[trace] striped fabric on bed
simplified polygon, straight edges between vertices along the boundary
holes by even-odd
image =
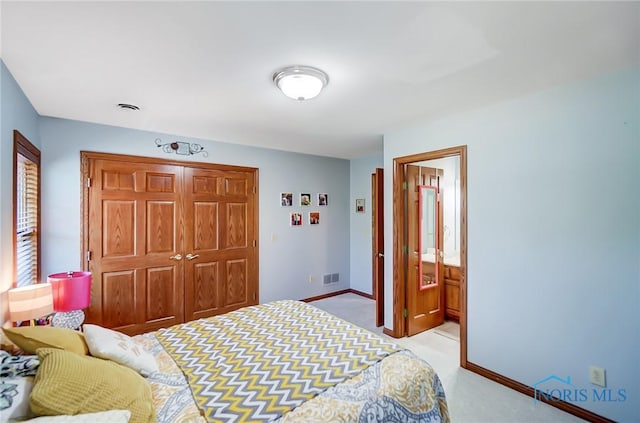
[[[361,372],[368,367],[400,349],[397,345],[314,307],[298,301],[281,301],[243,309],[223,315],[187,323],[158,331],[156,337],[186,375],[196,402],[209,421],[271,421],[335,385]]]

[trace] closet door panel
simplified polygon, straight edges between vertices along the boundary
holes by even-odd
[[[186,245],[185,252],[190,255],[185,256],[185,317],[187,321],[215,315],[220,313],[220,290],[219,235],[221,224],[219,220],[219,204],[214,195],[217,191],[209,182],[207,190],[197,189],[196,182],[206,180],[220,182],[219,178],[213,177],[206,178],[201,176],[193,178],[193,191],[186,195],[187,200],[185,205],[186,221],[189,228],[186,232]],[[187,194],[189,191],[187,182]]]
[[[226,265],[226,280],[226,290],[224,300],[224,307],[232,307],[243,304],[249,301],[247,297],[248,273],[248,264],[246,259],[237,259],[233,260],[227,260]]]
[[[184,321],[184,260],[177,258],[183,247],[182,194],[181,189],[183,168],[179,166],[165,165],[122,160],[92,159],[89,163],[90,185],[88,192],[88,251],[90,258],[88,267],[92,274],[92,301],[87,313],[87,321],[131,334],[149,331]]]
[[[187,254],[185,273],[185,319],[190,320],[214,315],[257,303],[257,264],[249,265],[257,260],[256,223],[257,215],[250,212],[256,210],[255,180],[256,176],[255,172],[242,172],[196,168],[185,168],[185,220],[193,230],[185,233],[185,250]],[[207,272],[205,277],[204,269],[214,269]],[[250,274],[251,269],[255,269],[255,275]]]
[[[145,301],[146,309],[145,322],[168,320],[172,319],[174,313],[173,298],[174,294],[178,289],[182,289],[182,284],[176,285],[177,280],[174,274],[174,266],[166,266],[162,267],[150,268],[146,270],[146,296]]]
[[[114,258],[112,257],[135,256],[135,233],[134,229],[136,222],[136,202],[131,200],[105,200],[103,203],[103,208],[102,212],[103,216],[102,236],[103,242],[103,257]]]
[[[247,179],[246,174],[238,172],[229,172],[224,178],[224,195],[227,197],[237,196],[242,198],[246,198],[250,194],[249,189],[250,184],[249,184]]]
[[[138,296],[138,289],[136,277],[136,272],[132,270],[125,271],[105,272],[102,276],[102,290],[101,294],[103,302],[110,305],[104,312],[102,324],[106,326],[111,327],[125,327],[135,325],[136,320],[136,314],[131,312],[136,310],[136,300]]]
[[[209,316],[216,313],[219,308],[219,304],[220,294],[219,290],[220,286],[219,279],[219,262],[209,262],[205,263],[197,263],[193,265],[194,273],[194,284],[187,284],[194,291],[189,291],[185,297],[191,298],[189,311],[191,316],[197,318]]]
[[[206,251],[214,251],[218,249],[218,233],[219,229],[218,220],[218,203],[210,201],[197,201],[193,203],[193,224],[190,230],[193,235],[193,245],[194,255]]]
[[[145,191],[151,193],[158,193],[162,192],[167,193],[173,193],[177,192],[176,183],[176,175],[168,173],[144,172],[146,188]]]
[[[145,245],[147,254],[160,253],[170,253],[179,249],[175,241],[176,231],[174,225],[177,220],[176,211],[176,204],[172,201],[147,201],[146,205],[147,209],[146,218],[146,241]]]
[[[247,229],[247,203],[226,203],[225,213],[224,218],[226,223],[222,230],[223,242],[223,248],[227,249],[244,248],[248,248]]]

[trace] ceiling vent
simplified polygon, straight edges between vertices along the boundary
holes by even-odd
[[[132,104],[123,103],[119,103],[118,106],[119,108],[129,110],[139,110],[141,109],[137,106]]]

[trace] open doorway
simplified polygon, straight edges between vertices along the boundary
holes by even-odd
[[[394,298],[393,313],[393,336],[402,337],[416,332],[411,323],[420,321],[423,315],[439,313],[451,320],[459,319],[460,341],[460,365],[466,368],[466,354],[467,324],[466,320],[467,264],[466,183],[466,145],[440,150],[395,158],[393,172],[393,211],[394,215],[393,246],[393,264],[394,268],[393,287]],[[435,245],[423,249],[418,234],[419,227],[414,227],[421,218],[413,216],[420,200],[419,191],[440,193],[444,187],[445,168],[452,157],[459,167],[459,173],[445,182],[455,187],[448,196],[457,191],[453,200],[455,209],[453,224],[443,225],[431,235]],[[443,214],[442,202],[434,215]],[[433,265],[429,266],[429,258],[432,253]],[[438,204],[439,197],[434,197],[434,204]],[[433,275],[427,273],[433,268]],[[431,294],[427,299],[425,292]],[[448,255],[448,264],[444,259]],[[424,258],[427,264],[422,266]]]

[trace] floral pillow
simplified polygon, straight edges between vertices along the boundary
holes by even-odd
[[[154,357],[150,353],[145,350],[143,346],[137,343],[130,336],[97,325],[85,324],[83,327],[86,343],[92,356],[113,361],[131,368],[144,376],[148,376],[158,371],[158,367]]]

